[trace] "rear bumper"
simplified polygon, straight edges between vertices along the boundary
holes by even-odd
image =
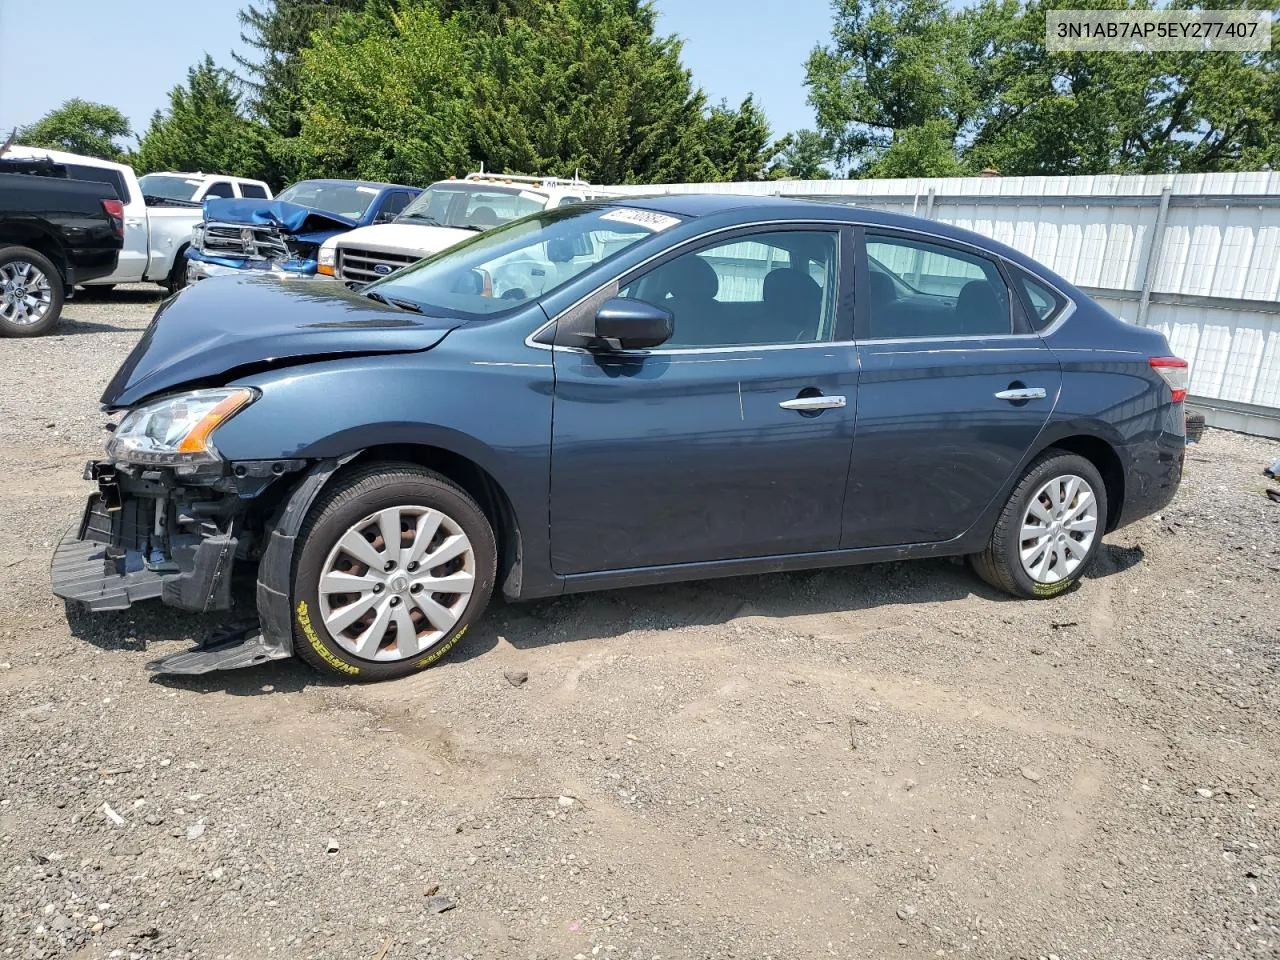
[[[1122,460],[1126,463],[1123,507],[1115,527],[1125,526],[1161,510],[1169,504],[1175,496],[1183,475],[1186,434],[1164,431],[1153,441],[1129,445],[1122,453]]]

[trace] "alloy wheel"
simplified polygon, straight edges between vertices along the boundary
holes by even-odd
[[[40,268],[30,262],[19,259],[0,265],[0,318],[15,326],[28,326],[41,322],[53,307],[53,291],[48,278]]]
[[[1044,483],[1030,500],[1021,525],[1019,554],[1023,569],[1034,581],[1047,584],[1056,583],[1070,576],[1088,556],[1097,534],[1098,502],[1091,485],[1080,476],[1069,474],[1055,477]]]
[[[403,505],[381,510],[350,526],[329,552],[317,588],[321,618],[333,639],[349,653],[366,660],[395,661],[418,655],[443,639],[462,617],[475,585],[476,563],[474,547],[458,523],[441,511],[423,506]]]

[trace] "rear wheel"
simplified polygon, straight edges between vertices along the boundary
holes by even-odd
[[[1013,595],[1028,598],[1048,598],[1064,593],[1085,574],[1096,558],[1107,519],[1106,488],[1095,466],[1083,457],[1051,448],[1033,462],[1013,491],[996,524],[986,550],[969,558],[976,572],[990,584]]]
[[[23,247],[11,247],[0,250],[0,336],[23,337],[37,336],[48,332],[58,321],[64,301],[63,281],[54,264],[37,251]]]
[[[176,255],[172,266],[165,283],[166,288],[169,294],[175,294],[187,285],[187,246],[183,246]]]
[[[300,533],[301,547],[293,587],[295,649],[302,658],[322,671],[357,680],[390,679],[423,669],[443,657],[483,612],[491,596],[496,570],[496,543],[487,519],[471,497],[439,474],[411,464],[376,464],[353,472],[314,506]]]

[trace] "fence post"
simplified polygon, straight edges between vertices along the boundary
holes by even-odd
[[[1170,201],[1171,187],[1165,186],[1162,190],[1155,224],[1150,236],[1146,252],[1146,262],[1136,321],[1137,326],[1146,326],[1152,290],[1158,266],[1158,259],[1162,251],[1162,245]]]
[[[936,190],[935,188],[930,187],[927,192],[926,202],[925,219],[932,219]]]

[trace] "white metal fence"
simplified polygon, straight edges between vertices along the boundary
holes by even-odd
[[[1191,361],[1191,401],[1205,412],[1209,424],[1280,438],[1280,172],[1149,176],[1023,177],[794,181],[609,187],[610,191],[627,194],[706,192],[710,193],[791,196],[828,200],[936,219],[997,239],[1042,262],[1083,289],[1124,320],[1162,330],[1177,353]]]

